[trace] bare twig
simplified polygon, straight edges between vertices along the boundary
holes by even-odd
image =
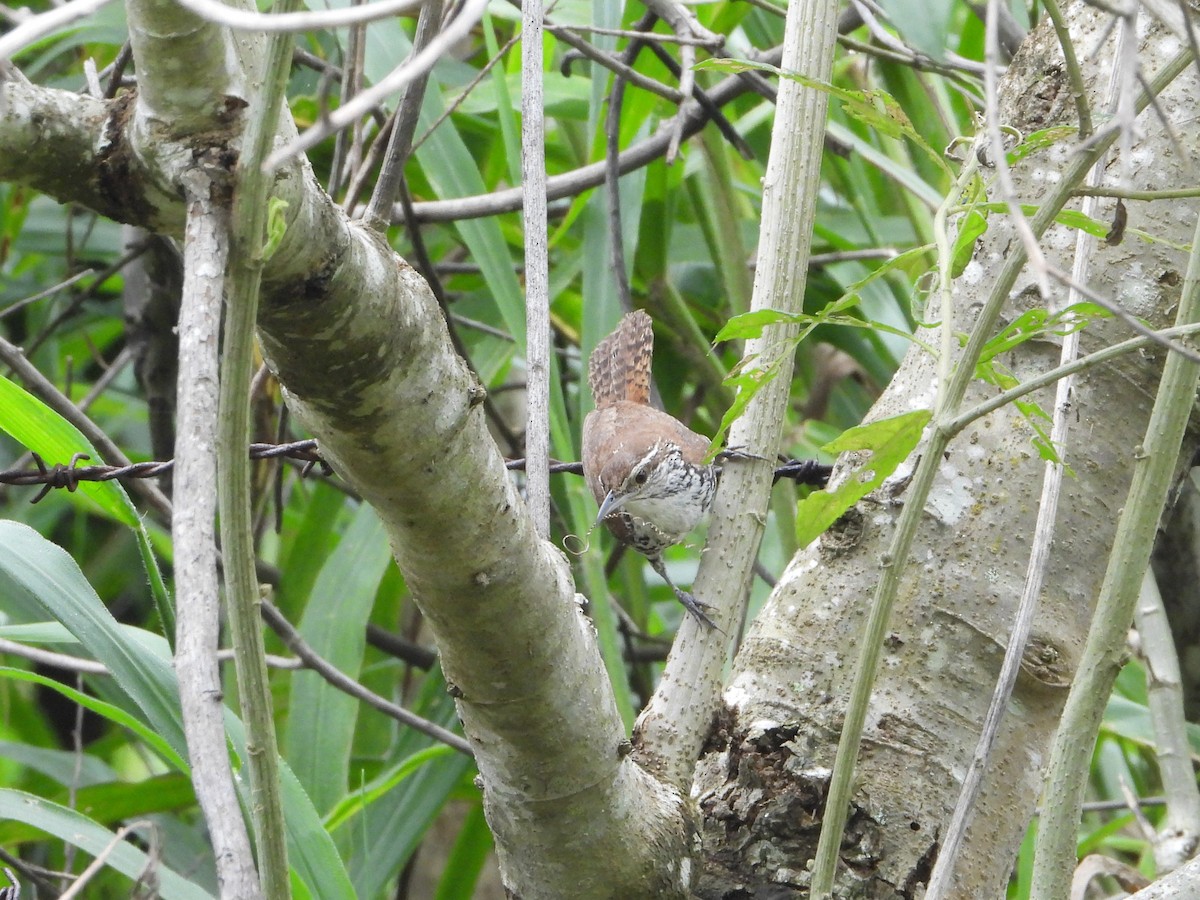
[[[361,163],[361,144],[363,137],[363,119],[355,122],[350,135],[343,131],[337,132],[327,191],[332,197],[337,194],[343,182]],[[366,26],[358,23],[350,29],[344,56],[344,65],[340,87],[339,105],[344,105],[361,89],[365,54]],[[322,86],[332,70],[326,69],[322,74]],[[363,5],[363,0],[352,0],[352,6],[357,7]]]
[[[110,856],[129,834],[139,827],[154,827],[152,822],[148,820],[142,820],[120,827],[110,841],[75,880],[69,889],[60,894],[60,900],[74,900],[81,895],[81,892],[91,879],[104,868]]]
[[[426,70],[415,78],[408,86],[395,114],[384,163],[364,216],[364,224],[376,230],[385,230],[390,218],[389,213],[397,197],[405,166],[411,152],[412,142],[430,72]],[[433,40],[441,23],[443,4],[442,0],[427,0],[419,16],[412,49],[414,55],[423,52]]]
[[[0,637],[0,652],[28,660],[44,666],[87,675],[106,676],[111,674],[109,669],[103,664],[94,660],[46,650]],[[293,670],[305,667],[302,660],[276,655],[267,655],[268,665],[272,668],[282,670]],[[219,649],[215,655],[217,661],[223,663],[233,661],[233,649]]]
[[[53,33],[63,27],[88,16],[105,6],[111,0],[72,0],[39,15],[29,17],[0,37],[0,60],[9,60],[20,51],[42,38]]]
[[[1145,665],[1149,708],[1156,738],[1155,749],[1160,771],[1160,780],[1167,794],[1167,813],[1157,832],[1151,827],[1150,838],[1159,875],[1174,871],[1195,854],[1200,836],[1200,795],[1193,773],[1184,714],[1180,665],[1159,589],[1152,568],[1147,568],[1135,612],[1135,623],[1141,639],[1140,648]]]
[[[375,85],[361,93],[344,106],[329,114],[321,123],[310,128],[286,146],[272,153],[264,163],[264,169],[272,171],[287,161],[307,150],[337,131],[349,125],[384,99],[428,72],[447,51],[470,32],[481,18],[488,0],[466,0],[459,14],[438,34],[433,38],[425,49],[410,56]]]
[[[626,312],[633,309],[625,258],[619,183],[620,125],[626,81],[618,72],[614,77],[605,120],[605,194],[608,223],[610,265],[617,290],[617,296],[621,309]],[[621,61],[622,68],[632,70],[632,65],[644,45],[636,40],[631,42],[622,54]],[[658,17],[652,12],[648,12],[636,25],[638,31],[652,29]]]
[[[132,465],[129,460],[109,437],[66,396],[60,391],[27,360],[19,348],[0,337],[0,360],[11,368],[25,382],[27,389],[75,426],[106,458],[119,465]],[[155,485],[145,482],[138,482],[138,492],[163,519],[170,519],[171,503]]]
[[[84,278],[94,274],[95,270],[89,268],[77,273],[63,281],[23,299],[16,301],[0,310],[0,318],[3,318],[31,304],[55,294],[69,287]]]
[[[704,46],[710,45],[711,41],[702,37],[673,34],[665,34],[587,25],[557,26],[574,32],[599,34],[618,37],[624,37],[646,42],[685,44]]]
[[[464,738],[374,693],[330,664],[316,653],[303,639],[299,633],[274,605],[265,599],[261,601],[262,617],[289,649],[311,669],[332,685],[350,696],[360,700],[402,723],[469,756],[473,755],[470,746]]]
[[[550,293],[549,289],[543,67],[543,0],[525,0],[522,4],[522,47],[521,150],[525,248],[527,414],[525,439],[526,467],[526,500],[539,537],[548,539],[550,532],[549,450],[550,446]]]
[[[363,24],[412,11],[420,6],[425,0],[377,0],[371,4],[331,10],[284,13],[261,13],[230,7],[216,0],[179,0],[180,4],[201,18],[238,30],[278,34],[321,30]]]
[[[1000,195],[1007,207],[1011,221],[1025,249],[1029,268],[1036,280],[1044,302],[1050,302],[1050,291],[1046,259],[1028,221],[1017,200],[1001,129],[998,96],[998,74],[1000,67],[1000,53],[998,31],[999,6],[997,0],[988,0],[985,34],[985,59],[984,80],[986,103],[986,132],[988,136],[991,161],[996,170],[996,181]]]
[[[421,222],[446,222],[516,211],[521,207],[521,189],[516,187],[471,197],[415,203],[413,209]],[[547,179],[548,200],[567,198],[599,185],[604,181],[606,162],[600,161]],[[622,152],[618,161],[619,172],[623,175],[648,164],[666,154],[671,138],[670,131],[665,129]],[[720,106],[753,89],[753,84],[733,74],[707,91],[714,104]],[[710,119],[710,112],[698,104],[685,104],[678,113],[684,120],[684,138],[689,137],[703,128]],[[781,50],[776,48],[758,56],[755,61],[775,65],[780,62]],[[403,217],[403,209],[393,209],[393,218],[398,221]]]
[[[249,897],[262,897],[249,837],[236,793],[227,745],[221,677],[214,655],[219,640],[220,618],[215,521],[217,492],[216,437],[217,428],[218,338],[225,269],[229,251],[229,211],[209,173],[198,167],[185,174],[188,214],[184,240],[184,281],[179,325],[180,343],[176,499],[172,517],[177,601],[176,667],[184,727],[197,796],[214,845],[214,854],[222,883]]]
[[[73,672],[92,675],[108,675],[109,671],[106,666],[99,662],[30,646],[0,637],[0,652],[25,659],[40,665]]]

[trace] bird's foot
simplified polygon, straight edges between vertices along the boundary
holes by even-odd
[[[746,461],[751,460],[764,461],[768,461],[767,458],[749,451],[745,447],[739,446],[730,446],[722,449],[716,454],[715,459],[718,462],[731,461]]]
[[[721,631],[706,613],[705,609],[714,609],[711,605],[701,602],[690,593],[679,588],[671,579],[660,556],[647,557],[652,567],[671,588],[679,601],[692,616],[698,621],[709,628]]]
[[[698,600],[690,593],[682,590],[672,585],[678,600],[693,617],[708,628],[720,630],[704,611],[715,608]]]

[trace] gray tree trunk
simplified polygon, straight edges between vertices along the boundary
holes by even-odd
[[[841,848],[838,890],[846,896],[913,897],[927,880],[979,735],[1024,580],[1043,471],[1028,422],[1010,405],[966,428],[945,455],[903,578],[862,744],[851,816]],[[725,707],[695,774],[710,867],[703,896],[785,896],[806,886],[857,653],[882,560],[907,493],[903,477],[923,451],[919,446],[904,468],[841,523],[794,559],[746,638],[725,691]],[[1041,789],[1042,769],[1078,657],[1165,356],[1158,347],[1085,372],[1077,383],[1066,460],[1076,475],[1066,479],[1049,569],[1031,641],[954,878],[956,897],[1000,897]],[[1182,280],[1198,204],[1192,201],[1128,202],[1129,224],[1123,243],[1099,246],[1091,263],[1090,286],[1155,327],[1169,326]],[[1026,135],[1053,125],[1075,125],[1075,110],[1054,31],[1042,27],[1028,37],[1001,86],[1001,121]],[[995,213],[966,273],[955,282],[956,331],[968,331],[1003,262],[1021,243],[1007,216]],[[1164,189],[1194,181],[1152,108],[1141,116],[1131,145],[1133,189]],[[928,351],[915,344],[869,419],[933,406],[938,367]],[[1114,40],[1091,57],[1107,17],[1075,3],[1068,12],[1093,111],[1100,111]],[[1037,205],[1070,159],[1073,137],[1022,161],[1013,173],[1021,202]],[[1161,103],[1184,149],[1197,146],[1197,83],[1192,69],[1168,90]],[[1059,339],[1030,340],[1000,358],[1022,381],[1059,364]],[[1138,50],[1147,77],[1181,45],[1175,36],[1156,26]],[[1040,242],[1051,264],[1069,273],[1075,232],[1055,224]],[[1006,322],[1030,308],[1047,307],[1027,269],[1011,293]],[[1083,331],[1084,353],[1133,336],[1126,325],[1110,319]],[[967,396],[968,407],[998,392],[978,381]],[[1032,395],[1048,413],[1054,405],[1053,388]],[[1103,200],[1099,218],[1111,222],[1116,200]],[[933,300],[925,318],[938,318]],[[923,335],[936,347],[937,331]]]

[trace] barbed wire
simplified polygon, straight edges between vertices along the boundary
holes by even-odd
[[[91,460],[89,454],[75,453],[68,462],[49,465],[36,453],[31,453],[35,468],[0,470],[0,484],[16,486],[42,485],[42,489],[31,499],[30,503],[39,503],[51,490],[60,489],[74,492],[80,483],[142,478],[154,478],[173,470],[174,461],[146,461],[125,466],[93,465],[80,466],[80,462]],[[250,459],[287,459],[302,463],[300,477],[308,477],[316,468],[323,477],[335,474],[333,468],[321,455],[316,440],[310,439],[277,444],[251,443],[248,450]],[[801,484],[824,487],[832,468],[812,459],[786,461],[775,468],[775,479],[788,478]],[[582,463],[551,460],[550,474],[582,474]],[[506,460],[506,468],[513,471],[524,471],[525,459]]]

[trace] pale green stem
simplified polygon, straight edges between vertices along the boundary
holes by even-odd
[[[245,450],[250,438],[249,386],[253,368],[253,348],[263,261],[262,254],[267,218],[267,198],[274,180],[262,172],[262,163],[273,145],[290,68],[292,35],[273,35],[269,40],[263,87],[246,111],[246,128],[236,179],[219,402],[218,453],[220,524],[229,625],[234,647],[241,711],[246,727],[251,816],[253,821],[263,893],[270,900],[290,897],[289,868],[279,780],[279,762],[259,610],[259,588],[254,565],[255,555],[252,529],[250,464]],[[289,11],[297,6],[296,0],[282,0],[279,11]]]
[[[1089,634],[1069,693],[1051,754],[1043,803],[1043,811],[1036,840],[1031,897],[1055,900],[1068,895],[1075,866],[1077,826],[1096,736],[1114,680],[1124,660],[1126,638],[1196,394],[1198,366],[1176,353],[1169,353],[1142,445],[1134,449],[1135,468],[1132,483],[1118,522],[1113,547]],[[1200,221],[1199,217],[1176,319],[1177,326],[1200,320]]]

